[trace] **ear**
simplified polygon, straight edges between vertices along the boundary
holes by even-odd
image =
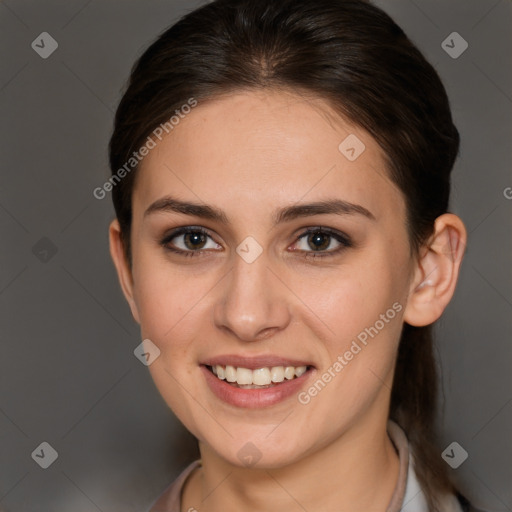
[[[117,219],[114,219],[109,226],[109,235],[110,253],[117,271],[120,284],[124,295],[129,304],[133,316],[137,323],[140,323],[138,311],[135,299],[134,298],[134,286],[132,274],[130,266],[127,260],[124,248],[122,241],[120,225]]]
[[[439,318],[450,301],[454,293],[467,241],[467,232],[461,219],[456,215],[447,213],[436,218],[434,232],[427,244],[421,248],[419,258],[414,273],[404,314],[404,321],[413,326],[425,326],[434,322]]]

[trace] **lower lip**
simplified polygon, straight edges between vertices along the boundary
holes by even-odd
[[[237,407],[254,409],[272,406],[283,401],[293,395],[298,393],[301,388],[312,373],[314,369],[309,369],[302,375],[291,380],[286,380],[269,388],[255,389],[246,389],[235,387],[220,379],[211,372],[205,365],[201,365],[200,367],[211,390],[217,397],[227,403]]]

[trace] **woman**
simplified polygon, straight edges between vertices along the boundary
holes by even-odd
[[[150,372],[163,398],[187,429],[199,440],[200,457],[155,502],[151,511],[287,510],[328,511],[474,511],[452,482],[435,437],[436,375],[431,326],[441,315],[454,293],[466,242],[464,222],[448,211],[450,173],[459,149],[459,134],[452,121],[447,95],[436,72],[387,14],[364,0],[217,0],[188,14],[158,38],[137,61],[117,112],[110,146],[111,186],[117,219],[110,226],[111,252],[124,294],[141,329]]]

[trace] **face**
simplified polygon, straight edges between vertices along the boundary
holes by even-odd
[[[387,176],[383,152],[367,132],[335,116],[326,103],[287,92],[243,92],[196,106],[143,160],[133,192],[131,307],[143,335],[157,346],[161,355],[148,367],[162,397],[184,424],[211,452],[238,466],[252,442],[262,467],[277,467],[292,463],[324,448],[352,428],[386,416],[397,347],[413,269],[405,222],[406,213],[403,195]],[[269,378],[282,383],[251,389],[226,382],[236,374],[237,382],[268,383]],[[179,207],[177,202],[198,204],[201,208]]]

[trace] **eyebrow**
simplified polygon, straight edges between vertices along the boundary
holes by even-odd
[[[309,203],[302,203],[275,210],[272,217],[274,226],[278,224],[293,220],[299,218],[323,214],[350,215],[361,215],[371,220],[376,221],[375,217],[369,210],[362,206],[339,199],[330,199]],[[179,200],[170,196],[166,196],[157,200],[148,207],[144,213],[144,217],[154,213],[160,212],[164,213],[169,212],[179,213],[211,220],[216,221],[229,226],[231,223],[224,211],[216,207],[209,205]]]

